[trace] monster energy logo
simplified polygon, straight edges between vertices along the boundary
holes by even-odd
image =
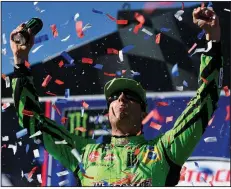
[[[68,113],[68,116],[70,128],[68,129],[70,129],[70,133],[73,133],[77,135],[80,135],[80,132],[81,132],[81,135],[81,136],[86,137],[86,132],[85,132],[78,131],[80,130],[75,130],[76,128],[81,126],[86,129],[87,129],[87,123],[88,113],[84,113],[82,118],[81,116],[81,112],[74,112],[72,113]]]

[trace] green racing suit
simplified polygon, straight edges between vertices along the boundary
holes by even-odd
[[[15,69],[12,81],[13,95],[14,103],[19,120],[19,126],[29,129],[29,134],[31,135],[40,130],[42,132],[41,139],[46,150],[65,167],[75,173],[76,177],[80,179],[82,186],[176,186],[180,177],[180,171],[182,166],[192,153],[195,147],[201,139],[211,117],[217,106],[220,94],[222,84],[223,64],[220,43],[214,43],[212,48],[209,52],[201,54],[201,59],[199,79],[199,87],[196,94],[190,101],[185,109],[176,121],[172,129],[152,140],[146,141],[142,135],[138,136],[120,137],[112,137],[110,143],[96,144],[95,140],[78,136],[67,131],[65,127],[45,117],[39,103],[38,98],[33,82],[33,78],[29,70],[23,64],[19,66],[19,69]],[[82,162],[84,171],[81,171],[78,160],[71,152],[75,148],[81,155]],[[34,116],[28,116],[22,113],[24,109],[33,112]],[[54,141],[61,141],[64,140],[68,143],[56,145]]]

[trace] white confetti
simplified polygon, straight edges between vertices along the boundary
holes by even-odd
[[[2,111],[7,109],[10,105],[10,103],[4,103],[2,107]]]
[[[3,48],[2,50],[2,54],[5,55],[6,55],[7,51],[6,52],[6,48]]]
[[[39,183],[43,183],[42,182],[41,174],[37,174],[37,179]]]
[[[66,42],[70,37],[70,35],[67,36],[67,37],[61,40],[61,42]]]
[[[82,30],[83,32],[88,29],[92,27],[92,25],[90,25],[89,23],[85,25]]]
[[[56,173],[58,177],[68,175],[69,173],[70,172],[66,170],[61,172]]]
[[[37,47],[33,50],[32,49],[32,53],[34,53],[38,51],[43,45],[41,45]]]
[[[36,139],[35,141],[34,139],[34,143],[39,145],[40,144],[43,142],[39,139]]]
[[[154,35],[152,34],[154,33],[152,33],[146,29],[144,27],[141,31],[145,33],[150,36]]]
[[[209,40],[207,49],[203,48],[197,48],[191,56],[192,56],[197,53],[200,52],[207,52],[211,50],[212,46],[212,41],[210,41]]]
[[[6,36],[4,32],[2,35],[2,41],[3,45],[7,44]]]
[[[184,19],[180,16],[182,16],[184,12],[184,10],[180,10],[178,11],[174,14],[175,18],[179,21],[182,21]]]
[[[34,157],[36,158],[40,157],[39,152],[38,148],[37,150],[36,148],[34,151],[33,149]]]
[[[119,52],[119,56],[120,62],[123,62],[123,53],[121,49]]]
[[[20,141],[18,142],[19,146],[22,146],[22,142]]]
[[[33,5],[37,5],[39,3],[37,2],[33,2]]]
[[[76,22],[80,15],[78,14],[80,13],[76,13],[74,17],[74,21]]]
[[[81,107],[81,117],[85,116],[84,115],[84,109],[85,108]]]
[[[176,90],[181,91],[183,91],[183,86],[176,86]]]
[[[63,186],[69,183],[69,180],[66,180],[59,182],[59,186]]]
[[[55,141],[55,144],[69,144],[64,140],[62,141]]]
[[[76,149],[72,149],[71,152],[79,162],[80,164],[81,162],[81,157],[77,150]]]
[[[2,141],[9,141],[9,136],[2,136]]]
[[[38,136],[42,134],[42,132],[40,130],[38,131],[29,137],[30,138],[32,138]]]
[[[21,176],[23,179],[24,175],[23,170],[21,170]]]
[[[226,11],[230,12],[230,9],[226,9],[225,7],[224,11]]]
[[[24,174],[24,175],[28,181],[28,182],[32,182],[33,180],[33,179],[28,177],[28,173]]]
[[[15,145],[9,144],[8,148],[12,148],[13,150],[14,156],[17,150],[17,144]]]
[[[207,143],[208,142],[217,142],[217,138],[215,137],[208,137],[203,140]]]
[[[6,88],[9,88],[10,86],[10,79],[8,75],[5,79],[6,84]]]
[[[41,10],[40,13],[46,12],[45,11],[45,10]]]
[[[40,12],[40,8],[39,7],[35,7],[35,10],[39,12]]]

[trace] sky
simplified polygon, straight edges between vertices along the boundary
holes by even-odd
[[[117,30],[117,26],[115,22],[112,21],[105,15],[107,13],[116,18],[118,11],[123,9],[124,2],[38,2],[35,6],[33,2],[2,2],[2,30],[1,36],[5,33],[7,44],[3,44],[3,38],[1,41],[1,48],[6,50],[6,54],[2,54],[2,73],[7,74],[11,73],[13,70],[13,63],[12,59],[13,55],[10,48],[9,39],[10,33],[21,23],[25,22],[34,17],[40,18],[43,22],[43,29],[36,35],[37,37],[46,34],[49,36],[49,40],[35,45],[31,50],[29,57],[30,64],[38,63],[48,57],[56,54],[68,49],[73,45],[79,45],[113,32]],[[89,23],[92,27],[88,29],[84,32],[84,37],[80,39],[76,34],[74,17],[77,12],[79,15],[77,21],[82,21],[84,26]],[[142,9],[148,4],[145,2],[130,2],[130,9]],[[51,31],[50,25],[54,24],[56,24],[58,32],[58,37],[54,38]],[[179,7],[180,10],[183,4],[180,2],[172,2],[171,7]],[[155,8],[165,8],[170,6],[160,4],[160,2],[155,2]],[[183,6],[188,7],[196,4],[200,4],[200,2],[185,2]],[[93,8],[103,12],[104,14],[97,14],[92,11]],[[34,53],[31,52],[40,45],[44,45]],[[70,35],[70,38],[65,42],[60,41]]]

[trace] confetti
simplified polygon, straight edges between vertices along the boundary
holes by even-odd
[[[58,65],[59,65],[60,68],[63,67],[64,63],[62,60],[61,60]]]
[[[64,124],[67,122],[65,121],[69,119],[65,117],[64,117],[61,118],[61,123]]]
[[[19,146],[22,146],[22,142],[20,141],[18,142]]]
[[[2,41],[3,45],[7,44],[6,36],[4,32],[2,35]]]
[[[2,141],[6,141],[4,142],[9,141],[9,136],[2,136]]]
[[[194,43],[192,47],[188,50],[188,54],[192,53],[190,52],[192,51],[196,48],[197,44],[198,43]]]
[[[42,179],[41,174],[37,174],[37,179],[39,183],[42,183]]]
[[[26,155],[28,153],[29,149],[29,148],[30,147],[28,143],[26,146]]]
[[[29,180],[30,179],[38,168],[37,166],[33,168],[32,169],[29,173],[28,176]]]
[[[77,20],[79,17],[80,16],[79,13],[76,13],[74,17],[74,21],[77,22]]]
[[[157,102],[157,104],[155,105],[160,106],[166,106],[170,105],[166,102]]]
[[[82,132],[86,132],[87,131],[86,128],[82,127],[78,127],[74,130],[78,130]]]
[[[90,25],[89,23],[85,25],[82,30],[83,32],[92,27],[92,25]]]
[[[69,100],[63,99],[57,99],[56,103],[67,103],[68,101]]]
[[[200,168],[198,163],[196,162],[194,162],[194,163],[197,168]]]
[[[34,142],[34,143],[38,145],[42,143],[43,142],[39,139],[35,139]]]
[[[82,58],[82,63],[92,64],[93,63],[93,59],[89,58]]]
[[[225,7],[224,11],[226,11],[230,12],[230,9],[226,9]]]
[[[57,79],[56,78],[55,83],[59,85],[63,85],[65,83],[62,81]]]
[[[136,35],[141,27],[142,28],[143,25],[141,24],[139,24],[135,26],[133,30],[133,31]]]
[[[145,125],[153,116],[153,109],[142,121],[142,125]]]
[[[84,115],[84,109],[85,108],[81,107],[81,117],[85,116]]]
[[[128,24],[128,20],[116,20],[116,23],[119,25],[124,25]]]
[[[60,141],[55,141],[55,144],[59,145],[60,144],[69,144],[64,140]]]
[[[25,61],[25,66],[28,68],[30,68],[30,63],[27,61]]]
[[[34,42],[34,44],[36,44],[49,40],[48,35],[46,34],[44,35],[40,35],[42,36],[35,37]]]
[[[25,108],[22,112],[23,114],[27,116],[32,117],[34,116],[34,113],[31,111],[25,110]]]
[[[13,150],[14,156],[17,150],[17,145],[15,145],[9,144],[8,148],[12,148]]]
[[[139,148],[134,151],[134,155],[138,155],[140,153],[140,149]]]
[[[150,125],[151,127],[157,130],[160,130],[162,126],[154,122],[151,122]]]
[[[150,36],[154,35],[152,34],[154,33],[152,33],[146,29],[144,27],[141,31],[145,33]]]
[[[50,27],[52,31],[52,34],[54,38],[58,36],[58,33],[57,28],[55,24],[51,25]]]
[[[217,142],[217,138],[215,137],[208,137],[203,140],[207,143],[210,142]]]
[[[171,117],[166,117],[166,123],[174,121],[173,120],[173,116],[169,116]]]
[[[155,40],[156,44],[159,44],[160,42],[161,33],[160,33],[156,35],[156,39]]]
[[[198,53],[203,52],[209,52],[211,50],[212,46],[212,40],[207,43],[208,45],[207,44],[207,49],[203,48],[197,48],[191,56],[192,56],[197,53],[200,52]]]
[[[6,148],[8,146],[5,144],[0,148]]]
[[[2,111],[6,110],[10,105],[10,103],[4,103],[2,106]]]
[[[146,23],[145,22],[145,19],[143,15],[142,15],[137,12],[135,12],[134,16],[137,21],[142,24]]]
[[[229,86],[224,86],[223,89],[225,93],[225,96],[228,97],[230,96],[230,91],[228,87]]]
[[[68,175],[69,173],[69,171],[67,170],[64,171],[56,173],[58,177]]]
[[[107,54],[118,54],[118,50],[117,50],[113,48],[107,48]]]
[[[21,138],[29,133],[28,132],[27,128],[26,127],[25,129],[18,131],[16,134],[17,139]]]
[[[82,106],[86,109],[88,109],[89,105],[84,101],[82,101]]]
[[[108,16],[110,20],[111,18],[112,21],[116,21],[116,18],[115,18],[108,14],[106,14],[107,18]]]
[[[71,64],[75,63],[74,62],[74,59],[65,51],[64,50],[61,54],[61,56]]]
[[[102,64],[97,64],[93,67],[100,70],[102,70],[103,66]]]
[[[63,186],[69,183],[69,180],[65,179],[67,180],[62,181],[58,183],[60,185],[58,186]]]
[[[6,78],[5,76],[6,88],[8,88],[10,87],[10,79],[8,75]]]
[[[70,35],[68,35],[68,36],[62,39],[61,38],[61,42],[66,42],[70,37]]]
[[[34,157],[36,158],[40,157],[39,152],[39,151],[40,150],[37,149],[33,150]]]
[[[116,75],[117,74],[104,72],[104,75],[112,77],[115,77]]]
[[[6,76],[7,75],[3,74],[1,76],[5,81]]]
[[[123,62],[124,58],[123,60],[123,51],[121,49],[119,52],[119,56],[120,62]]]
[[[127,45],[129,46],[125,46],[122,50],[123,53],[126,53],[131,50],[136,46],[133,45]]]
[[[50,92],[46,92],[46,94],[53,96],[58,96],[55,94]]]
[[[227,112],[225,120],[227,121],[230,120],[230,106],[228,106],[230,105],[226,106],[226,112]]]
[[[205,30],[202,30],[197,36],[197,37],[200,41],[205,34]]]
[[[42,132],[40,130],[38,131],[29,137],[30,138],[36,137],[42,135]]]
[[[172,75],[176,77],[177,76],[179,76],[178,65],[179,64],[175,64],[172,69]]]
[[[172,29],[168,28],[162,28],[161,27],[160,32],[168,32]]]
[[[69,98],[70,94],[70,89],[65,89],[65,98]]]
[[[79,153],[76,149],[72,149],[71,152],[75,157],[78,161],[80,164],[82,162],[81,157]]]
[[[184,12],[184,10],[178,10],[174,15],[174,16],[178,21],[182,21],[183,20],[182,16]]]
[[[103,12],[101,11],[99,11],[93,8],[92,11],[93,12],[99,14],[103,14]]]
[[[6,55],[7,51],[6,52],[6,48],[3,48],[2,50],[2,54],[5,55]]]
[[[176,90],[181,91],[183,91],[183,86],[176,86]]]
[[[122,74],[122,72],[120,71],[116,71],[116,75],[119,76],[123,75]]]
[[[28,182],[32,182],[34,180],[32,178],[28,178],[28,173],[27,173],[23,175],[27,178]]]
[[[52,104],[52,106],[59,115],[60,116],[61,116],[61,112],[60,111],[55,104]]]
[[[82,25],[83,25],[82,21],[78,21],[77,23],[76,21],[76,29],[77,35],[79,38],[83,38],[84,36],[82,29]]]
[[[180,172],[180,180],[183,181],[185,180],[185,177],[187,168],[184,166],[183,166]]]
[[[206,78],[201,77],[202,81],[206,84],[208,84],[208,80],[204,79]]]
[[[211,125],[214,119],[215,115],[209,120],[208,125],[209,127]]]
[[[138,72],[136,72],[132,70],[130,70],[132,74],[132,76],[139,76],[141,74]]]
[[[33,2],[33,5],[35,5],[39,2]]]
[[[188,84],[184,79],[183,84],[184,86],[188,87]]]
[[[52,78],[50,75],[47,75],[45,79],[42,84],[42,87],[46,87],[48,85]]]
[[[23,179],[24,175],[23,170],[21,170],[21,176]]]

